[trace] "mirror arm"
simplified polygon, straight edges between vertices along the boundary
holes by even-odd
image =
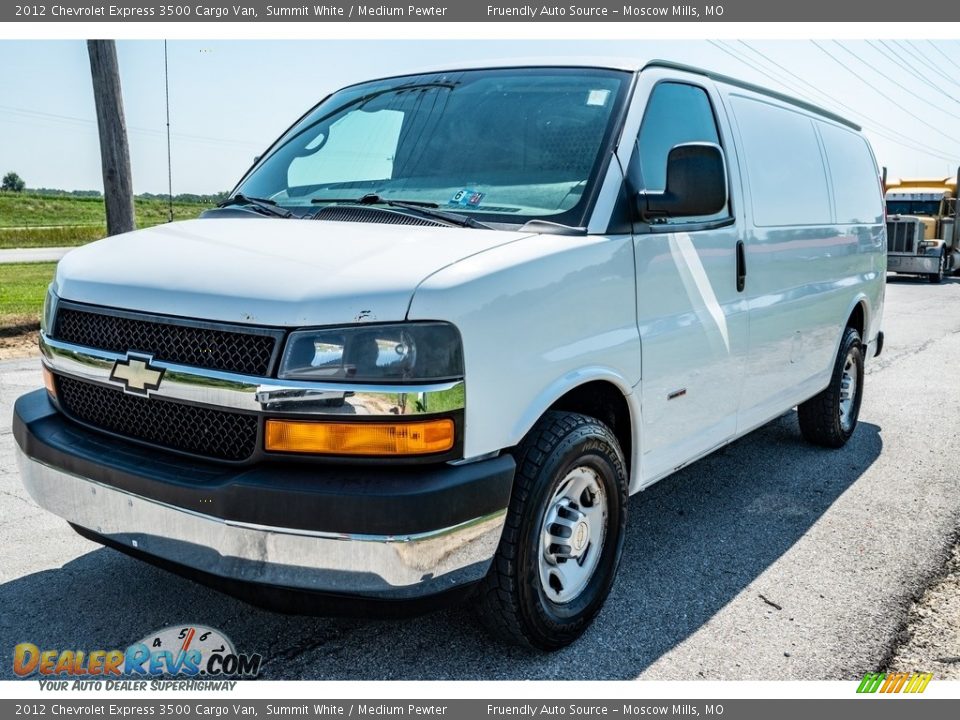
[[[660,209],[664,205],[664,201],[667,197],[667,192],[653,192],[642,190],[636,194],[636,207],[641,220],[648,223],[655,222],[670,217],[669,213]]]

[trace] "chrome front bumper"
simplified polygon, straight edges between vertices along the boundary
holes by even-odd
[[[910,273],[919,274],[934,274],[938,272],[940,259],[938,255],[927,256],[888,254],[887,260],[888,264],[887,269],[890,272]]]
[[[404,535],[371,535],[323,532],[264,526],[225,520],[154,501],[50,466],[29,457],[18,446],[17,457],[23,482],[30,495],[41,507],[112,542],[170,562],[224,578],[281,587],[389,599],[405,599],[435,594],[454,586],[478,580],[485,575],[498,544],[505,518],[505,510],[435,531]]]

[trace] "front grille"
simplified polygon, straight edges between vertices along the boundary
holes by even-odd
[[[903,253],[913,254],[915,251],[915,245],[917,241],[916,234],[916,230],[918,223],[914,222],[892,221],[887,221],[887,230],[888,252]]]
[[[277,340],[275,335],[254,333],[205,327],[82,310],[62,305],[57,312],[53,337],[58,340],[83,346],[116,352],[138,351],[150,355],[157,360],[203,368],[260,376],[268,376]]]
[[[166,448],[220,460],[241,461],[250,457],[256,450],[258,435],[258,416],[192,406],[155,398],[139,397],[117,390],[61,376],[57,378],[57,396],[66,414],[76,420],[112,433]]]

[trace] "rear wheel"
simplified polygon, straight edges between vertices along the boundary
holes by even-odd
[[[571,412],[549,412],[540,420],[516,450],[517,472],[505,528],[493,563],[480,591],[478,609],[481,620],[494,635],[511,643],[547,650],[558,649],[572,642],[583,633],[602,606],[610,590],[622,552],[626,516],[627,476],[623,455],[610,428],[594,418]]]
[[[832,448],[842,447],[850,438],[856,428],[863,392],[864,362],[863,349],[859,333],[855,328],[847,327],[844,332],[829,385],[825,390],[798,406],[798,414],[801,432],[806,440],[814,444]]]

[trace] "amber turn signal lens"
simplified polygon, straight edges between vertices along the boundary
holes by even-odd
[[[453,448],[455,432],[453,420],[448,419],[414,422],[392,423],[341,423],[269,419],[266,422],[265,447],[266,451],[324,454],[331,455],[396,456],[428,454],[448,451]]]
[[[51,371],[44,365],[42,368],[42,373],[44,385],[48,392],[52,397],[56,397],[57,393],[56,392],[55,380]]]

